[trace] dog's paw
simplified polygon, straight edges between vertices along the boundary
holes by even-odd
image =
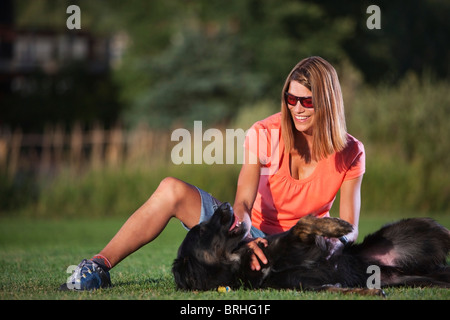
[[[293,234],[298,237],[303,241],[314,238],[317,235],[327,237],[340,237],[351,232],[353,228],[351,224],[341,219],[329,217],[321,218],[317,218],[313,216],[307,216],[300,219],[297,223],[292,229]]]
[[[326,217],[321,219],[317,219],[316,228],[318,228],[321,233],[320,235],[328,237],[340,237],[349,233],[353,231],[353,226],[349,223],[341,219],[337,218],[330,217]]]

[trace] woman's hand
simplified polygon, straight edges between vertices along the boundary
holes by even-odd
[[[259,261],[260,260],[263,264],[267,264],[268,262],[266,256],[265,256],[263,251],[259,246],[258,244],[261,243],[266,247],[268,246],[268,243],[266,239],[261,238],[257,238],[247,243],[247,246],[253,251],[253,255],[252,255],[250,268],[254,271],[259,271],[261,268]]]

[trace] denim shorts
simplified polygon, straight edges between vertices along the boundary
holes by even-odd
[[[215,198],[209,193],[197,187],[196,187],[201,197],[201,213],[199,223],[209,220],[212,216],[215,211],[222,203],[222,202]],[[261,237],[265,237],[266,235],[265,233],[253,226],[252,225],[250,233],[253,238]],[[183,227],[187,230],[190,230],[186,226],[182,223]]]

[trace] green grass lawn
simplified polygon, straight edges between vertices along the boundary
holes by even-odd
[[[146,246],[123,261],[111,271],[113,288],[91,292],[61,292],[57,290],[60,284],[64,283],[69,275],[66,270],[69,265],[76,265],[84,258],[89,258],[104,246],[121,226],[125,219],[114,218],[71,220],[43,220],[20,218],[0,218],[0,299],[33,299],[67,300],[78,299],[198,299],[206,300],[227,299],[269,299],[273,300],[284,299],[290,300],[297,299],[382,299],[377,297],[363,297],[355,295],[303,292],[292,290],[237,290],[227,293],[220,293],[215,291],[201,292],[190,292],[176,291],[171,272],[171,265],[178,248],[186,232],[176,220],[171,221],[166,229],[157,240]],[[450,300],[450,290],[430,288],[387,288],[385,291],[389,299],[439,299]],[[360,240],[366,234],[377,229],[386,222],[395,220],[386,216],[382,217],[361,217],[360,226]],[[441,216],[436,218],[440,223],[449,228],[450,224],[450,217]]]

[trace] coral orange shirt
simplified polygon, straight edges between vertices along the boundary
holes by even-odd
[[[290,175],[289,156],[284,153],[284,144],[281,134],[281,113],[278,113],[256,123],[248,131],[244,145],[245,149],[249,151],[249,155],[260,161],[262,165],[260,180],[256,198],[252,210],[252,225],[259,229],[267,234],[272,234],[285,231],[294,226],[301,217],[311,214],[320,217],[329,216],[329,212],[343,181],[357,178],[365,173],[365,153],[363,144],[349,134],[347,145],[343,151],[331,155],[319,161],[311,175],[303,179],[297,180]]]

